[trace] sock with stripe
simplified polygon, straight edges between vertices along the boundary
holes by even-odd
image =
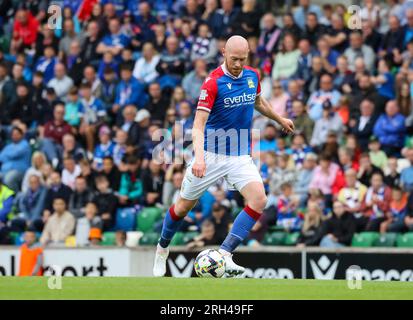
[[[167,212],[163,223],[163,229],[162,227],[161,237],[159,241],[159,245],[163,248],[167,248],[169,245],[174,235],[180,227],[182,225],[183,219],[175,214],[174,207],[174,205],[172,205]]]
[[[251,228],[255,225],[256,221],[260,218],[261,214],[255,211],[248,206],[247,206],[239,213],[234,222],[231,230],[222,244],[220,248],[220,252],[222,250],[229,253],[233,252],[242,242],[249,234]]]

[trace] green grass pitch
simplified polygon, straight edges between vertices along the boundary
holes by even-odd
[[[385,299],[413,299],[413,282],[384,282],[362,281],[362,289],[352,290],[348,288],[347,281],[339,280],[287,280],[265,279],[211,279],[191,278],[187,279],[171,278],[105,277],[62,277],[62,289],[49,289],[48,285],[49,277],[0,277],[0,299],[136,299],[183,300],[204,300],[223,299],[227,300],[260,299]]]

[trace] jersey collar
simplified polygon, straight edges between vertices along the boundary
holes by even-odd
[[[225,61],[221,66],[222,70],[223,70],[224,74],[231,78],[235,80],[236,79],[240,79],[243,75],[243,71],[241,71],[241,73],[237,77],[231,74],[227,69],[225,65]]]

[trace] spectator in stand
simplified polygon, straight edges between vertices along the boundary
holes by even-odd
[[[159,54],[156,51],[153,44],[148,42],[143,45],[142,51],[142,55],[136,62],[134,66],[133,73],[133,77],[143,83],[147,85],[155,81],[158,76],[158,72],[156,71],[156,67],[159,62],[160,58]]]
[[[389,232],[402,232],[406,230],[405,218],[406,216],[408,200],[408,194],[404,192],[400,187],[396,186],[392,188],[392,196],[390,206],[390,215],[388,220],[384,222],[380,225],[380,230],[382,233]]]
[[[118,84],[116,90],[115,103],[111,109],[112,113],[116,116],[116,122],[118,126],[122,121],[122,113],[124,109],[127,105],[133,105],[142,107],[145,103],[146,99],[145,95],[143,91],[143,85],[139,83],[139,81],[132,77],[132,71],[131,67],[127,64],[122,64],[120,67],[120,72],[121,80]]]
[[[363,39],[362,34],[358,31],[353,31],[350,35],[350,46],[345,50],[344,55],[348,58],[349,68],[351,71],[355,71],[355,62],[356,58],[362,57],[366,65],[366,68],[370,73],[373,69],[375,60],[375,56],[374,52],[371,47],[363,43]]]
[[[361,209],[364,198],[368,188],[357,180],[357,171],[351,168],[345,171],[345,186],[339,191],[337,199],[339,201],[344,205],[346,211],[353,214],[357,221],[355,222],[361,222],[356,225],[363,225],[365,221],[362,217]],[[361,218],[361,220],[359,221],[358,220]]]
[[[165,176],[162,193],[162,202],[165,207],[169,207],[178,198],[180,189],[184,175],[179,165],[174,163],[174,164],[170,165],[166,172],[165,171]]]
[[[211,29],[213,34],[216,39],[222,36],[225,37],[232,33],[232,28],[235,20],[239,12],[238,8],[234,6],[234,0],[220,0],[221,8],[216,11],[217,14],[211,22]]]
[[[290,159],[289,155],[285,154],[277,157],[277,166],[274,170],[269,177],[270,195],[269,197],[272,197],[274,202],[277,202],[276,199],[281,193],[281,185],[285,183],[294,184],[296,180],[296,172],[294,169],[288,168],[288,164]],[[269,202],[272,202],[270,199]]]
[[[149,100],[144,107],[144,108],[150,112],[152,121],[157,121],[160,123],[164,123],[166,111],[168,107],[168,100],[167,96],[163,94],[159,82],[153,82],[148,86]]]
[[[319,150],[323,144],[327,142],[327,137],[330,132],[334,131],[340,139],[344,130],[344,126],[342,121],[340,117],[337,113],[333,111],[332,106],[330,100],[326,100],[322,106],[323,109],[322,114],[322,118],[315,121],[314,129],[310,143],[311,146]]]
[[[164,173],[160,164],[159,164],[154,160],[149,161],[149,168],[143,171],[142,176],[143,191],[145,195],[145,204],[148,206],[154,206],[161,203],[162,199],[162,187],[164,183]]]
[[[207,65],[213,64],[217,53],[217,45],[215,39],[211,36],[209,28],[207,23],[202,23],[198,25],[198,34],[195,38],[192,47],[190,57],[191,62],[194,63],[196,60],[201,59],[207,63]]]
[[[103,230],[107,231],[111,229],[115,226],[116,218],[116,212],[118,200],[115,194],[107,177],[103,175],[96,176],[95,182],[97,190],[94,195],[92,202],[96,204],[97,208],[97,212],[98,216],[102,219],[103,223]]]
[[[332,203],[332,188],[336,178],[336,176],[339,170],[339,166],[335,163],[331,161],[331,156],[326,154],[322,154],[319,159],[319,165],[314,169],[314,173],[311,181],[309,187],[311,189],[320,189],[326,198],[327,206]]]
[[[386,221],[390,218],[390,205],[392,197],[391,193],[391,189],[383,183],[383,175],[380,173],[374,173],[371,178],[371,185],[368,189],[363,203],[361,209],[364,215],[368,220],[366,227],[366,231],[380,231],[382,223]]]
[[[323,115],[323,104],[328,100],[329,100],[331,107],[335,107],[338,103],[341,96],[339,92],[333,88],[333,83],[332,76],[328,74],[323,74],[320,79],[320,89],[312,93],[307,102],[309,110],[309,114],[310,118],[314,121],[319,120]]]
[[[85,39],[84,44],[82,47],[81,55],[84,61],[88,61],[92,65],[96,67],[101,59],[101,54],[97,53],[97,48],[100,42],[100,30],[99,23],[91,19],[87,26],[87,30]]]
[[[12,210],[15,197],[15,192],[7,186],[4,184],[2,176],[0,176],[0,230],[5,230],[6,224],[8,220],[8,216],[11,212]]]
[[[300,28],[304,30],[305,26],[304,23],[309,12],[310,13],[314,13],[319,20],[322,16],[322,12],[319,6],[314,4],[312,4],[310,0],[300,0],[299,3],[299,7],[295,10],[294,15],[294,19],[296,23],[300,26]]]
[[[296,181],[294,185],[294,191],[300,198],[300,202],[301,204],[306,202],[308,195],[308,191],[310,183],[311,183],[315,168],[317,164],[317,156],[313,153],[307,153],[301,168],[298,172]]]
[[[369,151],[369,156],[373,165],[383,170],[384,170],[387,165],[388,158],[387,157],[385,153],[385,152],[380,149],[381,148],[379,140],[375,137],[373,135],[370,139],[368,147]]]
[[[285,117],[287,112],[286,107],[287,109],[287,102],[289,98],[288,94],[284,91],[281,82],[277,80],[276,79],[273,83],[272,90],[272,96],[270,101],[269,102],[273,108],[274,111],[281,116]]]
[[[84,207],[84,215],[78,218],[76,222],[76,245],[81,246],[88,245],[89,243],[91,231],[95,228],[101,231],[103,227],[103,223],[101,219],[98,215],[98,209],[95,203],[91,202],[87,202]]]
[[[29,10],[23,9],[19,9],[16,13],[13,29],[13,37],[10,46],[10,52],[12,55],[16,53],[25,49],[31,49],[34,45],[36,41],[39,24],[38,20],[33,16]]]
[[[44,164],[48,163],[44,154],[38,151],[37,151],[33,153],[31,162],[31,166],[25,173],[21,187],[21,192],[26,192],[29,188],[29,180],[32,175],[36,175],[36,176],[40,177],[42,183],[43,179],[41,170]]]
[[[384,173],[385,171],[384,183],[390,187],[392,188],[396,186],[401,186],[400,179],[400,174],[398,170],[398,168],[397,157],[392,156],[388,158],[387,166],[386,167]]]
[[[305,26],[303,34],[303,37],[307,38],[312,46],[315,48],[317,40],[321,37],[320,36],[326,33],[326,27],[323,25],[319,23],[319,19],[316,14],[312,12],[308,12],[305,17],[306,18],[301,21],[305,21]]]
[[[282,41],[282,47],[281,51],[277,53],[272,71],[272,76],[273,80],[280,80],[284,87],[287,87],[287,82],[295,73],[297,69],[298,63],[298,59],[300,55],[300,52],[297,48],[295,37],[291,35],[286,35]]]
[[[76,164],[76,162],[74,158],[68,156],[68,157],[64,158],[63,162],[62,179],[62,183],[67,186],[74,190],[76,178],[81,175],[81,170],[80,166]]]
[[[317,53],[321,58],[323,63],[323,67],[328,73],[333,74],[335,73],[337,64],[337,60],[339,56],[339,54],[336,50],[332,49],[328,41],[328,37],[327,36],[323,36],[318,39],[317,44]]]
[[[399,108],[395,100],[391,100],[387,102],[385,111],[386,113],[380,116],[375,124],[374,129],[374,134],[379,140],[381,144],[382,149],[388,156],[395,155],[399,154],[404,144],[405,135],[406,131],[405,124],[405,117],[399,113]]]
[[[371,77],[371,82],[376,85],[376,87],[381,98],[387,101],[395,98],[395,88],[394,90],[395,83],[393,74],[390,71],[390,67],[387,61],[383,59],[381,59],[378,64],[378,75],[375,77]]]
[[[115,232],[115,243],[117,247],[125,247],[126,245],[127,233],[125,231],[119,230]]]
[[[122,174],[119,192],[119,201],[120,205],[124,206],[128,206],[142,202],[143,190],[142,180],[140,178],[140,167],[141,159],[134,156],[129,156],[127,160],[127,165],[128,171]]]
[[[20,188],[25,172],[30,168],[31,154],[31,150],[28,141],[24,137],[24,131],[17,126],[12,128],[11,133],[11,142],[6,145],[0,152],[1,173],[3,176],[4,183],[17,192]]]
[[[297,39],[301,38],[302,32],[301,28],[300,28],[294,20],[293,14],[288,12],[282,16],[282,18],[283,26],[281,36],[281,40],[285,35],[289,33],[295,35],[293,36]]]
[[[98,45],[96,49],[96,53],[103,54],[109,52],[114,56],[118,58],[123,48],[127,47],[130,42],[130,38],[121,32],[121,24],[118,18],[110,18],[108,27],[109,29],[109,34],[106,34]]]
[[[323,219],[323,215],[322,211],[318,205],[313,203],[308,205],[308,209],[306,213],[305,213],[303,225],[300,232],[300,235],[297,241],[297,246],[300,247],[311,246],[318,245],[317,240],[318,242],[318,237]]]
[[[409,161],[410,162],[410,166],[406,168],[404,168],[401,172],[400,179],[400,183],[404,191],[408,192],[412,192],[413,190],[413,148],[409,148],[406,152],[406,157]]]
[[[75,185],[72,193],[69,200],[68,207],[69,210],[77,220],[85,215],[86,206],[92,199],[93,195],[91,191],[89,190],[86,179],[82,176],[78,176],[75,181]]]
[[[348,45],[348,39],[350,31],[346,26],[345,16],[335,13],[331,17],[331,28],[328,28],[327,31],[328,35],[325,37],[332,48],[340,53],[340,54],[344,52]]]
[[[207,66],[206,62],[202,59],[198,59],[193,62],[194,70],[190,72],[183,78],[182,82],[182,86],[184,90],[186,95],[193,103],[197,102],[199,95],[200,89],[206,78],[208,74],[207,70]]]
[[[159,81],[162,89],[167,87],[172,88],[179,84],[184,74],[185,63],[183,54],[180,52],[179,45],[179,41],[177,37],[170,35],[166,40],[166,50],[161,54],[159,62],[156,69],[160,76]],[[232,1],[230,0],[224,0],[227,1]]]
[[[355,220],[352,214],[346,211],[344,206],[340,201],[335,201],[333,207],[333,213],[332,217],[323,222],[320,231],[318,235],[318,239],[320,239],[320,246],[330,248],[338,248],[348,246],[352,243],[351,242],[352,238],[356,230],[356,225]]]
[[[277,225],[281,227],[287,231],[295,231],[300,229],[302,224],[301,218],[297,215],[297,211],[299,203],[299,198],[293,193],[293,189],[291,183],[283,183],[280,188],[281,190],[281,194],[278,199],[277,206]]]
[[[257,52],[263,59],[272,57],[273,55],[277,53],[278,49],[279,42],[281,38],[282,31],[277,25],[275,16],[271,13],[266,13],[262,18],[263,29],[261,30],[261,34],[259,38]]]
[[[97,171],[101,171],[103,167],[103,159],[106,157],[113,157],[115,147],[115,143],[111,140],[111,130],[106,126],[102,126],[99,130],[99,143],[96,147],[94,151],[93,158],[93,168]]]
[[[46,221],[52,213],[54,200],[57,198],[63,198],[65,203],[68,203],[72,192],[71,188],[62,183],[61,176],[59,172],[52,172],[50,176],[50,183],[49,188],[47,192],[45,203],[45,209],[43,213],[43,220]]]
[[[357,140],[361,148],[365,151],[368,146],[368,143],[370,138],[373,133],[373,129],[377,119],[377,116],[374,115],[374,105],[372,101],[368,99],[365,99],[361,102],[360,107],[361,115],[358,117],[350,120],[349,125],[351,131],[357,138]]]
[[[201,233],[189,242],[186,246],[189,249],[201,248],[207,246],[215,245],[219,244],[219,240],[216,236],[215,227],[213,223],[209,220],[204,220],[206,221],[202,222],[201,229]]]
[[[72,43],[77,41],[79,43],[79,47],[82,47],[85,39],[83,33],[76,34],[75,29],[75,25],[73,20],[71,19],[65,19],[63,23],[64,36],[60,39],[59,44],[59,59],[62,60],[70,55],[70,47]]]
[[[56,94],[58,98],[65,100],[66,100],[66,95],[67,95],[74,84],[73,80],[66,74],[66,68],[64,64],[62,63],[57,63],[54,68],[54,76],[47,84],[47,86],[54,89]]]
[[[35,230],[39,232],[43,229],[43,222],[42,217],[47,193],[47,189],[42,182],[41,178],[37,175],[33,174],[29,178],[28,182],[29,184],[28,188],[18,199],[18,207],[19,213],[17,217],[12,222],[12,229],[22,232],[26,229],[26,226]]]
[[[151,7],[148,1],[143,1],[139,3],[138,11],[140,12],[135,17],[134,21],[138,29],[137,41],[140,43],[144,43],[153,40],[154,36],[153,29],[157,22],[156,17],[151,14]]]
[[[53,201],[53,207],[54,213],[48,218],[41,236],[40,241],[43,246],[50,245],[64,245],[64,242],[68,236],[72,235],[75,229],[76,221],[74,217],[70,212],[66,210],[66,202],[64,198],[57,197]]]
[[[293,119],[295,127],[297,132],[301,132],[304,136],[306,141],[310,141],[312,137],[313,132],[314,124],[313,120],[311,120],[306,111],[305,106],[302,100],[294,100],[292,103]]]

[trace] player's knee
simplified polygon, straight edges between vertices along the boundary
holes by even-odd
[[[262,212],[264,209],[267,203],[267,197],[265,194],[251,200],[249,204],[249,206],[253,209],[258,212]]]
[[[190,201],[179,199],[175,204],[174,208],[176,216],[182,217],[186,216],[189,211],[193,208],[194,204]]]

